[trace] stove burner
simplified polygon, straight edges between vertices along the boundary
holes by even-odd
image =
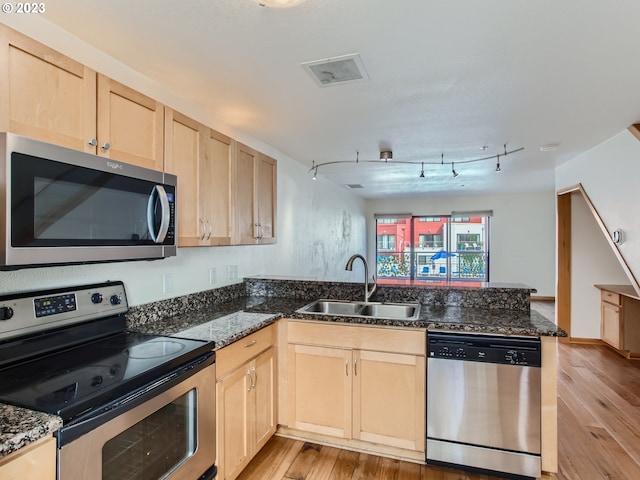
[[[128,357],[132,359],[150,359],[173,355],[185,348],[184,344],[171,340],[157,339],[159,340],[151,340],[133,346],[128,349],[127,352]]]

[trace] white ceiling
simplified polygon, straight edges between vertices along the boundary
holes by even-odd
[[[508,150],[524,146],[526,150],[501,159],[502,172],[498,174],[492,161],[456,166],[459,176],[453,179],[450,166],[425,165],[425,178],[419,178],[420,165],[398,166],[370,164],[344,165],[320,170],[318,175],[339,184],[358,183],[365,187],[354,192],[367,198],[414,194],[458,194],[553,189],[554,167],[640,121],[640,64],[637,47],[640,6],[639,0],[393,0],[308,0],[290,9],[260,7],[255,0],[57,0],[46,3],[47,19],[215,114],[220,120],[251,135],[310,167],[314,162],[362,159],[378,159],[380,149],[391,149],[395,160],[419,161],[459,161],[502,152],[506,142]],[[365,82],[319,88],[299,64],[358,52],[371,79]],[[556,152],[540,152],[541,144],[559,143]]]

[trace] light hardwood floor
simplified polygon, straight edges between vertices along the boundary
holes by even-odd
[[[558,480],[640,480],[640,360],[628,360],[618,355],[606,346],[559,344],[558,401],[559,463]],[[284,438],[275,436],[261,451],[240,476],[240,480],[486,480],[496,477],[450,469],[431,467]],[[531,307],[551,319],[555,318],[553,302],[534,302]]]

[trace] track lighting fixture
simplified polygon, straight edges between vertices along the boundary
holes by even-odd
[[[385,149],[380,151],[379,159],[373,160],[364,160],[359,158],[359,150],[356,154],[356,160],[341,160],[318,163],[313,162],[309,172],[313,172],[313,179],[316,179],[320,167],[337,164],[382,163],[389,165],[398,164],[421,165],[421,169],[419,178],[425,178],[424,165],[442,165],[450,164],[452,174],[454,178],[460,175],[456,172],[454,161],[444,161],[444,153],[441,153],[441,157],[440,162],[435,161],[415,160],[394,160],[392,150]],[[480,158],[458,160],[457,164],[465,164],[496,159],[496,164],[495,172],[500,172],[501,168],[500,158],[524,150],[524,146],[508,152],[506,142],[504,145],[504,152]]]

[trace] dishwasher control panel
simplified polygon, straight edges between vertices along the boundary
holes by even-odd
[[[540,339],[536,337],[518,337],[438,333],[427,333],[427,350],[428,358],[436,358],[456,360],[539,367],[541,363]]]

